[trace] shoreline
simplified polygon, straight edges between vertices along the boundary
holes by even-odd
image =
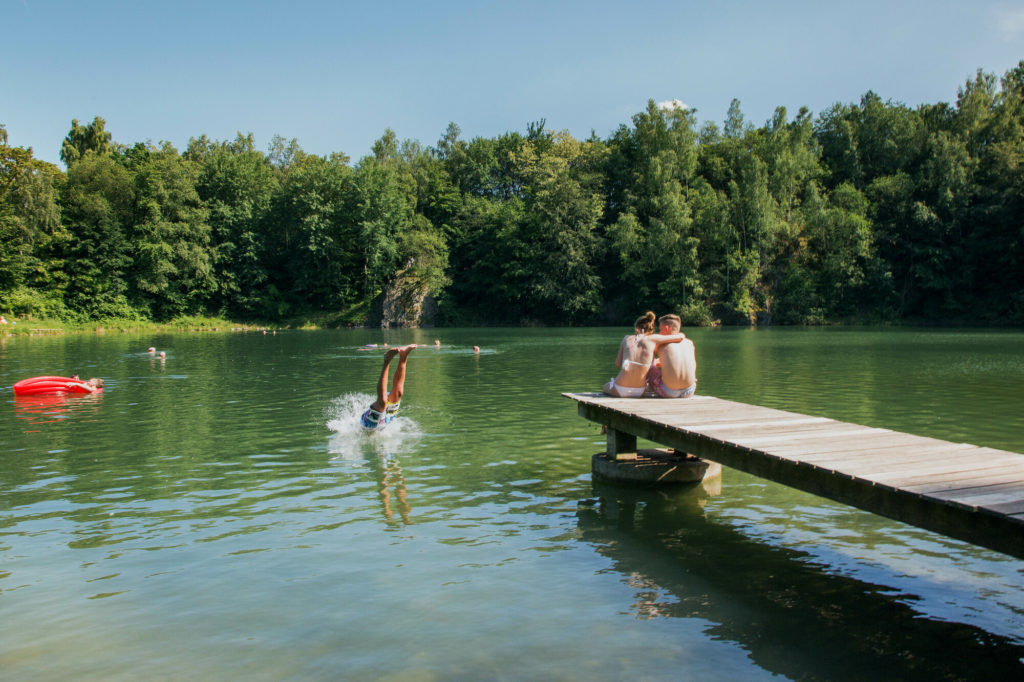
[[[133,320],[109,320],[80,323],[70,323],[49,319],[36,319],[32,318],[11,321],[7,324],[0,326],[0,336],[6,337],[23,336],[56,336],[81,334],[138,333],[211,332],[223,333],[228,332],[270,331],[293,327],[286,325],[279,326],[260,323],[245,323],[218,318],[197,317],[195,318],[183,318],[163,323]]]
[[[20,319],[0,326],[0,338],[19,337],[46,337],[89,334],[218,333],[238,333],[280,331],[312,331],[326,329],[380,329],[375,325],[333,325],[307,319],[275,323],[263,322],[242,322],[210,317],[192,317],[163,322],[132,320],[110,320],[81,323],[71,323],[49,319]],[[1022,327],[1014,325],[992,325],[977,321],[973,323],[939,324],[916,321],[888,321],[874,324],[856,324],[837,322],[819,325],[735,325],[691,326],[695,329],[731,328],[736,329],[853,329],[858,328],[921,329],[962,329],[1024,331]],[[484,328],[492,327],[525,328],[537,325],[495,325],[477,324],[472,326]],[[426,327],[409,327],[404,329],[442,329],[446,327],[430,326]],[[608,325],[586,325],[612,328],[629,326],[612,324]]]

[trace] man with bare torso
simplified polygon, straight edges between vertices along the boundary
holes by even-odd
[[[681,342],[662,345],[657,348],[657,359],[647,374],[648,385],[660,398],[689,398],[695,393],[697,383],[695,350],[694,345],[688,338]],[[681,320],[678,315],[670,314],[659,318],[659,330],[662,335],[680,334]]]

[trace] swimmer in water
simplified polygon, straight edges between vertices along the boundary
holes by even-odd
[[[80,387],[86,389],[90,392],[96,392],[101,391],[104,385],[103,379],[95,377],[83,382],[79,381],[78,383]]]
[[[103,388],[104,384],[103,380],[97,377],[91,378],[87,381],[81,381],[78,374],[73,374],[70,378],[77,382],[78,382],[82,388],[86,388],[91,392],[95,392],[95,391]]]
[[[406,364],[409,353],[416,347],[416,343],[395,349],[390,349],[385,353],[384,364],[377,385],[377,397],[375,401],[361,416],[361,423],[364,429],[372,431],[391,422],[397,414],[404,391],[404,384],[406,372]],[[396,356],[400,358],[395,372],[390,393],[388,389],[389,367]]]

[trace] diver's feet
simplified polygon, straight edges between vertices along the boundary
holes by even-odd
[[[417,344],[410,344],[397,349],[397,351],[403,359],[407,357],[410,352],[417,347]]]

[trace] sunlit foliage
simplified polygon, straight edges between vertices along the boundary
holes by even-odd
[[[74,319],[128,318],[162,320],[198,313],[267,321],[361,309],[367,316],[397,283],[437,300],[440,324],[623,324],[645,309],[679,313],[688,324],[818,324],[834,322],[906,321],[951,324],[1023,324],[1024,312],[1024,61],[1000,79],[980,71],[960,88],[954,101],[910,108],[867,91],[857,103],[836,104],[816,116],[802,108],[793,118],[782,106],[760,127],[748,121],[735,99],[721,128],[683,107],[660,107],[652,101],[606,138],[577,139],[540,121],[493,138],[464,139],[454,122],[430,148],[386,129],[368,156],[354,162],[340,150],[322,157],[305,152],[296,140],[275,136],[266,151],[257,150],[251,133],[227,142],[194,137],[182,154],[167,143],[116,143],[100,116],[84,125],[74,120],[60,150],[66,171],[34,158],[32,150],[8,145],[8,130],[0,124],[0,313]]]

